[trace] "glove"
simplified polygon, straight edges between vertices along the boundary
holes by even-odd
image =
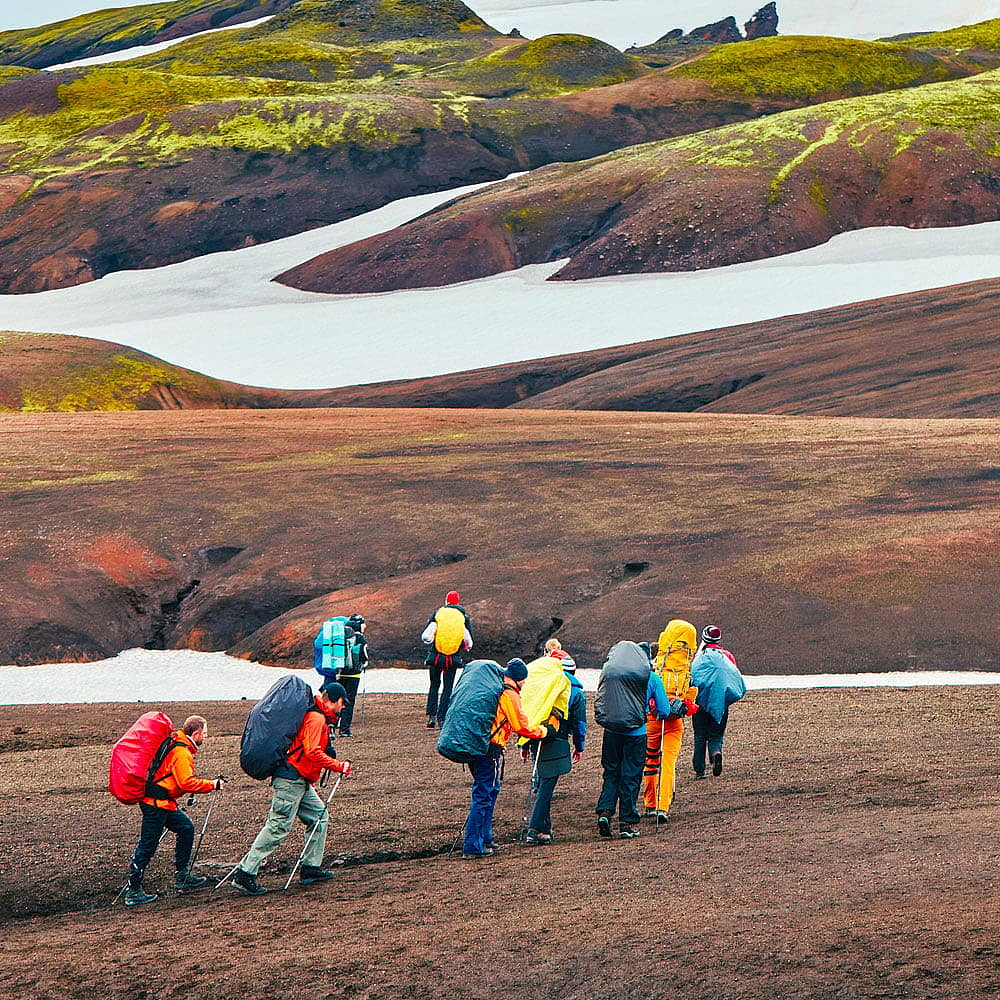
[[[221,790],[225,783],[226,783],[226,779],[221,775],[215,779],[214,784],[214,790],[216,791]]]
[[[698,712],[699,707],[693,699],[685,698],[683,701],[688,715],[692,716]]]
[[[337,769],[343,777],[349,777],[352,770],[352,764],[350,760],[338,762],[340,766]]]
[[[671,718],[683,718],[688,712],[687,705],[682,699],[672,698],[669,701],[670,710],[669,714]]]

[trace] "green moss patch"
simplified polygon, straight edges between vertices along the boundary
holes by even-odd
[[[906,39],[906,44],[914,48],[959,52],[970,50],[1000,51],[1000,19],[993,19],[974,24],[944,31],[917,36]]]
[[[739,44],[713,47],[697,60],[668,72],[674,75],[705,80],[717,88],[753,97],[811,100],[823,95],[851,96],[910,87],[918,84],[943,81],[959,73],[940,61],[899,44],[810,36],[778,36]]]

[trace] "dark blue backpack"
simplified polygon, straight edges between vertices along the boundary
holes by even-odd
[[[315,709],[315,701],[312,689],[301,677],[289,674],[279,679],[252,709],[247,720],[241,741],[240,764],[245,773],[258,780],[269,778],[286,759],[287,753],[308,711]]]
[[[467,763],[476,758],[486,756],[493,734],[493,725],[507,675],[499,664],[490,660],[474,660],[465,666],[460,678],[454,689],[440,733],[437,745],[437,752],[455,763]]]

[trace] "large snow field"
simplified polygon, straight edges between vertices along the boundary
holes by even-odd
[[[100,662],[0,667],[0,704],[54,704],[120,702],[224,701],[259,698],[286,670],[227,656],[223,652],[207,653],[188,650],[160,651],[132,649]],[[969,671],[928,671],[831,675],[747,676],[747,686],[752,690],[787,689],[791,688],[900,687],[1000,684],[1000,674]],[[362,689],[370,693],[422,694],[427,692],[428,676],[425,669],[376,669],[366,673]],[[596,690],[599,669],[580,669],[578,675],[588,692]],[[310,670],[301,673],[310,682],[319,682],[319,675]]]
[[[221,379],[280,388],[316,388],[424,376],[647,340],[805,312],[891,295],[1000,276],[1000,222],[941,229],[874,228],[843,234],[818,247],[770,259],[700,271],[614,277],[572,282],[546,282],[562,262],[539,265],[449,287],[342,296],[303,292],[269,280],[317,254],[391,229],[474,187],[404,199],[356,218],[258,246],[208,255],[160,268],[115,273],[86,284],[34,294],[0,296],[0,329],[84,335],[127,345]]]

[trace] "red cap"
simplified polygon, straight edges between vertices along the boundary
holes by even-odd
[[[446,604],[456,605],[460,603],[460,594],[456,591],[450,591],[446,596]]]

